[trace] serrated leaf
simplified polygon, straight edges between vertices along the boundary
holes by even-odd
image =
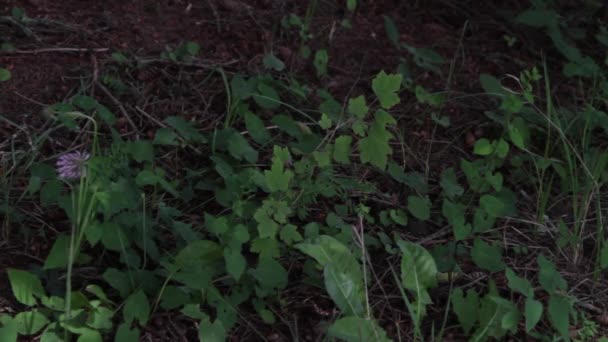
[[[349,164],[350,162],[349,158],[351,151],[352,136],[342,135],[335,139],[334,146],[333,156],[334,160],[340,163],[345,164]]]
[[[389,212],[390,218],[396,223],[403,226],[406,226],[408,221],[407,216],[407,215],[404,210],[398,209],[391,209]]]
[[[480,206],[489,216],[494,217],[499,217],[503,215],[504,209],[504,203],[498,198],[494,196],[485,194],[481,196],[480,201]]]
[[[389,142],[394,136],[386,129],[386,125],[396,123],[392,116],[383,110],[378,110],[375,115],[375,122],[371,125],[366,137],[361,140],[359,145],[360,153],[360,158],[362,163],[369,163],[383,170],[385,169],[388,161],[388,157],[392,152]]]
[[[323,113],[318,123],[321,128],[325,130],[329,129],[332,125],[332,120],[326,115],[328,114]]]
[[[547,259],[544,255],[540,254],[537,258],[537,262],[539,267],[538,280],[540,284],[544,290],[551,294],[558,290],[566,290],[567,286],[566,280],[562,276],[555,267],[554,263]]]
[[[364,95],[357,96],[359,97],[349,99],[348,106],[348,112],[353,115],[357,118],[362,120],[363,119],[364,119],[369,110],[369,108],[366,104],[366,100]]]
[[[379,342],[386,342],[390,341],[385,331],[374,321],[359,317],[349,316],[351,317],[344,317],[337,320],[328,328],[328,333],[331,337],[338,338],[345,341],[350,342],[372,341]]]
[[[180,117],[174,116],[169,116],[163,121],[171,127],[182,137],[188,142],[197,143],[202,143],[206,142],[205,137],[194,127],[192,122],[186,120]]]
[[[508,285],[510,289],[518,292],[522,294],[527,297],[534,297],[534,290],[531,284],[527,279],[519,277],[511,268],[506,268],[506,276],[508,281]]]
[[[372,84],[372,89],[378,98],[380,102],[381,107],[388,110],[400,102],[399,97],[397,93],[400,88],[402,80],[402,76],[399,74],[391,74],[389,75],[382,71],[373,79]]]
[[[228,150],[231,155],[237,159],[245,160],[252,164],[257,162],[258,156],[258,152],[252,148],[248,141],[238,132],[234,131],[231,135],[228,142]]]
[[[155,134],[154,141],[153,139],[153,144],[158,145],[164,145],[175,146],[179,145],[178,139],[178,135],[172,130],[168,128],[163,128],[158,129]]]
[[[291,246],[294,242],[298,242],[302,240],[303,238],[301,234],[297,231],[297,227],[294,225],[289,224],[280,229],[280,236],[281,240],[285,242],[288,246]]]
[[[135,161],[140,162],[146,162],[144,161],[152,162],[154,157],[154,152],[153,145],[151,141],[143,140],[139,140],[137,141],[131,141],[126,144],[126,151],[132,156]]]
[[[38,277],[28,272],[10,268],[8,268],[7,271],[13,294],[16,300],[25,305],[32,306],[36,304],[36,300],[35,297],[41,298],[46,295],[41,283]]]
[[[408,196],[407,201],[408,201],[407,206],[408,209],[413,216],[422,221],[428,220],[430,217],[430,213],[431,203],[429,199],[425,197],[424,198],[417,196]]]
[[[537,325],[540,320],[542,316],[543,311],[543,307],[542,303],[536,300],[531,297],[527,297],[525,304],[524,312],[525,320],[525,326],[526,332],[530,332]]]
[[[501,271],[506,267],[502,259],[502,248],[496,245],[491,245],[478,238],[475,239],[473,248],[471,251],[471,256],[476,265],[481,268],[490,272],[497,272]]]
[[[451,198],[460,196],[464,193],[464,189],[458,182],[456,174],[453,168],[450,167],[444,170],[441,175],[441,179],[440,184],[446,196]]]
[[[455,313],[461,326],[467,336],[477,321],[479,304],[479,298],[477,292],[473,289],[469,289],[465,297],[462,288],[456,288],[452,294],[451,301],[454,313]]]
[[[569,300],[565,297],[561,295],[552,295],[549,299],[549,301],[547,309],[550,321],[555,329],[563,338],[568,339],[570,330],[570,322],[569,315],[570,317],[571,304]]]
[[[123,313],[124,319],[127,324],[131,324],[133,320],[137,320],[141,326],[146,326],[150,313],[150,308],[149,304],[148,299],[144,293],[143,290],[139,289],[134,293],[129,296],[126,300],[123,309]]]

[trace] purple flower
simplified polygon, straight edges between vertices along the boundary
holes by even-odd
[[[83,151],[75,151],[77,152],[68,153],[64,154],[58,158],[56,165],[59,177],[66,179],[76,179],[81,177],[85,175],[86,171],[85,167],[85,163],[90,157],[90,153]]]

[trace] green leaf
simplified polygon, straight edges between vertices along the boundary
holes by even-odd
[[[477,320],[479,304],[479,298],[477,292],[472,288],[467,291],[466,298],[464,295],[462,288],[457,288],[452,292],[451,301],[454,313],[456,314],[457,318],[466,335],[468,335],[471,330],[474,326]]]
[[[347,0],[347,9],[352,12],[355,11],[355,10],[357,6],[357,0]]]
[[[273,69],[280,72],[280,71],[284,70],[285,66],[285,64],[278,58],[272,53],[269,53],[264,56],[263,61],[264,66],[268,69]]]
[[[408,200],[407,208],[413,216],[422,221],[428,220],[430,217],[430,213],[431,203],[429,199],[425,197],[424,198],[417,196],[408,196],[407,200]]]
[[[268,289],[284,289],[287,284],[288,278],[287,272],[283,266],[279,262],[272,258],[260,257],[257,267],[248,272],[264,287]]]
[[[263,171],[269,188],[271,192],[288,191],[290,182],[294,175],[291,170],[285,170],[284,164],[289,162],[291,158],[287,148],[282,148],[278,146],[274,146],[273,153],[273,162],[270,170]]]
[[[316,73],[317,77],[320,77],[327,74],[328,54],[326,50],[325,49],[321,49],[321,50],[316,51],[313,63],[316,70]]]
[[[267,109],[277,109],[280,105],[280,99],[278,94],[275,89],[268,85],[263,83],[259,83],[257,87],[258,93],[253,95],[255,102],[261,107]]]
[[[342,135],[335,139],[333,155],[334,160],[340,163],[345,164],[349,164],[350,162],[349,158],[351,150],[352,136]]]
[[[483,138],[478,140],[477,140],[474,147],[474,152],[475,154],[484,156],[492,154],[494,150],[494,148],[488,139]]]
[[[188,303],[191,297],[179,287],[170,285],[163,290],[160,305],[160,307],[166,310],[173,310],[178,308]]]
[[[503,97],[500,108],[504,111],[509,114],[519,113],[523,107],[524,104],[521,99],[517,96],[513,94],[507,94],[507,95]]]
[[[608,268],[608,241],[604,241],[603,244],[603,246],[600,253],[600,266],[603,270],[604,269]]]
[[[115,289],[119,292],[120,296],[124,298],[129,292],[131,289],[131,281],[128,274],[125,272],[120,271],[114,268],[109,268],[103,273],[102,277],[111,287]]]
[[[134,293],[129,296],[125,301],[123,309],[123,313],[124,319],[127,324],[131,324],[133,320],[137,320],[141,326],[145,326],[149,318],[150,312],[150,308],[148,300],[142,289],[139,289]]]
[[[182,138],[188,142],[197,143],[202,143],[206,142],[205,137],[200,133],[198,129],[194,127],[192,122],[186,120],[180,117],[174,116],[169,116],[163,121],[168,125],[174,129]]]
[[[540,284],[544,290],[551,294],[558,290],[566,291],[567,285],[566,281],[557,270],[553,262],[547,259],[544,255],[540,254],[537,258],[537,262],[539,267],[538,280]]]
[[[230,247],[226,247],[224,250],[224,258],[226,265],[226,271],[237,281],[239,281],[247,266],[246,258],[241,254],[240,248],[238,249]]]
[[[418,292],[436,286],[437,282],[437,275],[438,271],[434,259],[430,253],[423,247],[414,243],[398,240],[397,243],[403,254],[401,264],[401,280],[404,287],[409,290]]]
[[[4,68],[0,68],[0,82],[4,82],[10,80],[11,78],[11,72],[8,70]]]
[[[324,281],[326,290],[334,302],[345,315],[362,315],[365,309],[365,291],[362,274],[356,261],[352,255],[348,254],[340,254],[335,257],[332,262],[326,265],[324,269]]]
[[[525,11],[521,13],[515,18],[515,22],[537,28],[547,28],[556,26],[558,22],[558,14],[553,10],[546,9],[542,8],[533,8]]]
[[[234,131],[230,136],[228,143],[228,150],[231,155],[237,159],[245,160],[252,164],[257,162],[258,156],[258,152],[252,148],[248,141],[238,132]]]
[[[385,30],[387,34],[389,41],[395,45],[396,46],[398,46],[399,40],[399,35],[398,30],[393,20],[388,16],[384,15],[383,17],[384,21]]]
[[[513,120],[509,125],[508,129],[509,137],[515,146],[521,149],[526,149],[526,144],[529,139],[530,135],[529,129],[526,123],[523,119],[518,117]]]
[[[400,209],[391,209],[389,212],[390,218],[396,223],[403,226],[406,226],[408,221],[406,212]]]
[[[323,113],[321,118],[318,123],[319,123],[319,125],[322,129],[326,130],[332,127],[332,120],[326,115],[328,114]]]
[[[294,225],[289,224],[285,226],[280,230],[280,236],[281,240],[285,242],[286,245],[290,246],[295,242],[303,241],[302,240],[303,238],[301,234],[297,231],[297,227]]]
[[[118,328],[115,337],[114,342],[128,342],[139,341],[140,337],[140,330],[137,328],[130,329],[130,325],[132,325],[127,323],[123,323],[118,326]]]
[[[164,145],[175,146],[179,145],[178,139],[178,135],[172,130],[168,128],[160,128],[156,131],[154,141],[153,139],[153,144],[158,145]]]
[[[256,253],[260,254],[260,258],[278,258],[280,254],[279,245],[277,240],[273,238],[257,238],[252,241],[250,251]]]
[[[548,311],[549,319],[555,329],[563,338],[567,340],[569,339],[570,325],[570,319],[569,319],[571,308],[571,304],[568,298],[561,295],[552,295],[549,299],[547,310]]]
[[[366,100],[364,95],[357,96],[359,97],[349,99],[348,106],[348,112],[353,115],[357,118],[362,120],[363,119],[364,119],[369,110],[369,108],[366,104]]]
[[[359,147],[360,151],[360,158],[362,163],[369,163],[383,170],[385,169],[388,161],[388,156],[393,152],[388,142],[394,137],[386,128],[387,123],[393,124],[396,122],[392,116],[383,110],[378,110],[375,115],[375,120],[369,129],[367,137],[361,139]]]
[[[480,79],[481,85],[485,92],[492,95],[502,95],[507,94],[506,90],[503,87],[499,80],[493,76],[488,74],[481,74]]]
[[[471,252],[471,256],[476,265],[485,270],[492,272],[497,272],[501,271],[505,268],[505,264],[502,260],[502,247],[495,245],[490,245],[479,238],[475,239],[473,248]]]
[[[322,266],[329,264],[333,259],[342,254],[351,254],[347,247],[335,238],[326,235],[322,235],[315,238],[307,240],[296,245],[295,248],[313,258]]]
[[[18,335],[16,322],[9,316],[4,316],[8,319],[4,320],[1,320],[0,323],[2,323],[2,327],[0,327],[0,341],[13,342],[17,342]]]
[[[59,268],[63,268],[67,266],[68,262],[68,258],[70,246],[70,237],[66,235],[60,235],[55,241],[46,259],[43,267],[45,270]]]
[[[8,267],[7,272],[13,294],[18,302],[28,306],[32,306],[36,304],[36,300],[35,297],[41,298],[46,296],[44,289],[38,277],[28,272],[14,269]]]
[[[542,303],[536,300],[531,297],[527,297],[525,304],[524,312],[525,320],[525,326],[526,332],[530,332],[537,325],[540,320],[542,316],[543,311],[543,307]]]
[[[441,175],[441,179],[440,184],[446,196],[451,198],[460,196],[464,193],[464,189],[458,182],[456,174],[453,168],[450,167],[444,170]]]
[[[522,294],[527,297],[534,297],[534,290],[531,284],[527,279],[519,277],[511,268],[506,268],[506,276],[508,280],[508,285],[510,289],[518,292]]]
[[[397,93],[401,85],[402,77],[400,74],[393,74],[387,75],[383,70],[372,80],[372,89],[378,98],[380,102],[381,107],[387,110],[399,103],[400,101],[399,97]]]
[[[331,165],[331,153],[328,151],[313,151],[313,156],[319,167],[322,168],[327,167]]]
[[[258,116],[251,112],[247,111],[244,116],[245,122],[246,127],[249,134],[254,141],[260,144],[264,144],[268,142],[271,138],[270,134],[266,128],[263,122]]]
[[[147,161],[152,162],[154,157],[154,151],[152,142],[147,140],[139,140],[137,141],[133,141],[126,143],[126,151],[138,162],[143,162]]]
[[[329,327],[328,334],[332,337],[340,339],[349,342],[373,341],[378,342],[386,342],[390,341],[386,333],[376,322],[360,317],[348,316],[350,317],[344,317],[337,320]]]
[[[199,266],[203,265],[207,265],[221,258],[222,256],[222,248],[215,242],[207,240],[198,240],[192,242],[182,249],[175,257],[175,266],[182,268],[189,267],[195,265]]]
[[[35,334],[47,325],[49,321],[45,315],[36,310],[31,311],[18,313],[13,319],[13,322],[16,324],[17,332],[22,335],[31,335]]]
[[[207,317],[206,319],[202,319],[199,325],[198,333],[199,341],[204,342],[222,342],[226,341],[227,337],[227,333],[221,321],[217,318],[212,324]]]
[[[482,195],[480,198],[480,206],[489,216],[494,217],[501,217],[504,211],[504,203],[498,198],[494,196],[490,195]]]

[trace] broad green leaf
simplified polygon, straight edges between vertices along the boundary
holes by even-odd
[[[429,288],[436,286],[437,282],[437,269],[434,258],[432,256],[425,248],[417,244],[401,240],[398,240],[397,243],[403,254],[401,264],[401,279],[403,286],[407,289],[418,293]]]
[[[222,257],[222,249],[217,243],[207,240],[197,240],[199,241],[194,241],[180,251],[175,258],[175,266],[180,267],[189,267],[195,265],[203,265],[211,263]]]
[[[530,332],[537,325],[540,320],[542,316],[543,311],[543,307],[542,303],[536,300],[531,297],[527,297],[525,304],[524,312],[525,320],[525,326],[526,332]]]
[[[141,326],[145,326],[149,318],[150,312],[150,308],[148,300],[142,289],[139,289],[134,293],[129,296],[126,300],[123,309],[123,313],[124,319],[127,324],[131,324],[133,320],[137,320]]]
[[[400,102],[399,97],[397,93],[401,85],[402,77],[400,74],[391,74],[389,75],[382,71],[373,79],[372,84],[372,89],[378,98],[380,102],[381,107],[388,110]]]
[[[55,241],[51,250],[45,261],[43,268],[47,270],[50,269],[63,268],[67,266],[70,247],[70,237],[66,235],[60,235]]]
[[[192,122],[186,120],[180,117],[174,116],[169,116],[163,121],[170,126],[183,138],[188,142],[195,143],[202,143],[206,142],[205,137],[200,133],[198,129],[194,127]]]
[[[248,141],[238,132],[234,131],[230,136],[228,143],[228,150],[231,155],[236,159],[245,160],[252,164],[257,162],[258,156],[258,152],[252,148]]]
[[[509,95],[504,96],[502,100],[500,108],[504,111],[509,114],[519,113],[522,109],[524,104],[522,100],[517,95],[511,94],[507,94]]]
[[[321,49],[321,50],[316,51],[313,63],[316,70],[316,74],[318,78],[327,74],[328,54],[326,50],[325,49]]]
[[[339,254],[324,268],[324,281],[326,290],[334,302],[345,315],[363,315],[365,308],[365,290],[363,281],[363,277],[357,262],[351,254]]]
[[[97,107],[98,103],[95,99],[89,96],[81,95],[77,95],[72,98],[72,103],[77,106],[86,111],[91,110]]]
[[[264,83],[260,83],[257,87],[258,93],[252,95],[256,103],[261,107],[267,109],[275,109],[280,107],[280,99],[278,94],[274,88]]]
[[[245,122],[246,127],[249,134],[254,141],[260,144],[264,144],[268,142],[272,138],[270,134],[266,128],[263,122],[258,116],[251,112],[247,111],[244,116]]]
[[[138,162],[146,162],[144,161],[152,162],[154,158],[154,152],[153,145],[151,141],[143,140],[139,140],[137,141],[131,141],[126,144],[126,151]]]
[[[272,53],[269,53],[264,56],[263,61],[264,66],[268,69],[273,69],[280,72],[281,71],[285,68],[285,64],[278,58]]]
[[[344,317],[337,320],[329,327],[328,334],[332,337],[340,339],[349,342],[373,341],[376,342],[386,342],[391,341],[387,336],[386,332],[374,321],[359,317],[350,316],[348,317]]]
[[[280,254],[279,244],[277,240],[273,238],[257,238],[252,241],[250,251],[259,254],[261,258],[278,258]]]
[[[125,323],[121,323],[118,327],[115,337],[114,342],[128,342],[139,341],[140,337],[140,330],[137,328],[130,329],[131,324]]]
[[[331,165],[331,155],[330,151],[313,151],[313,156],[319,167],[322,168],[327,167]]]
[[[492,272],[497,272],[501,271],[506,267],[502,259],[502,247],[495,245],[491,245],[478,238],[475,239],[473,248],[471,251],[471,256],[476,265],[485,270]]]
[[[528,280],[524,278],[519,277],[511,268],[506,268],[506,275],[508,282],[509,288],[522,294],[527,297],[534,297],[534,290],[532,286]]]
[[[8,267],[7,272],[13,294],[18,302],[28,306],[32,306],[36,304],[36,300],[35,297],[41,298],[46,295],[43,287],[38,277],[28,272],[14,269]]]
[[[547,259],[544,255],[540,254],[537,259],[538,267],[539,267],[538,280],[540,284],[544,290],[551,294],[558,290],[566,290],[567,286],[566,280],[563,278],[556,268],[553,262]]]
[[[0,68],[0,82],[4,82],[7,81],[11,79],[11,73],[8,69],[2,68]]]
[[[349,99],[348,106],[348,112],[353,115],[357,118],[362,120],[365,117],[369,110],[369,108],[366,103],[366,100],[364,95],[357,96],[359,97]]]
[[[521,13],[515,18],[515,22],[537,28],[544,28],[555,27],[558,22],[558,14],[553,10],[542,8],[531,8]]]
[[[569,315],[570,317],[571,304],[568,298],[561,295],[550,295],[549,301],[547,309],[550,321],[555,329],[563,338],[568,339],[570,330],[570,322]]]
[[[298,242],[302,240],[303,238],[301,234],[297,231],[297,227],[294,225],[289,224],[280,229],[280,236],[281,240],[287,244],[289,246],[291,246],[294,242]]]
[[[515,146],[521,149],[526,149],[526,144],[529,139],[530,135],[529,129],[526,123],[523,119],[518,117],[513,120],[509,125],[508,130],[509,136],[511,140]]]
[[[170,285],[163,290],[161,298],[160,307],[166,310],[173,310],[178,308],[188,303],[191,297],[179,287]]]
[[[498,79],[491,75],[487,74],[480,74],[480,82],[482,87],[486,93],[493,95],[502,95],[507,94],[506,90],[503,87]]]
[[[274,258],[260,257],[257,267],[248,271],[262,286],[268,289],[284,289],[287,284],[288,278],[287,272],[283,266],[277,261]]]
[[[129,275],[125,272],[118,270],[114,268],[109,268],[103,273],[102,277],[112,288],[116,289],[123,298],[128,295],[131,290],[131,281]]]
[[[350,162],[349,158],[351,151],[352,136],[342,135],[335,139],[333,155],[334,160],[340,163],[345,164],[349,164]]]
[[[474,152],[475,154],[484,156],[492,154],[494,150],[493,146],[488,139],[483,138],[478,140],[477,140],[474,147]]]
[[[460,196],[464,193],[464,189],[458,182],[456,174],[453,168],[450,167],[444,170],[441,175],[441,179],[440,184],[446,196],[451,198]]]
[[[227,337],[227,332],[222,323],[218,318],[212,324],[207,317],[201,321],[199,325],[198,332],[199,341],[204,342],[222,342],[226,341]]]
[[[391,209],[389,212],[390,218],[396,223],[403,226],[406,226],[408,221],[407,216],[407,215],[404,210],[398,209]]]
[[[451,301],[454,313],[455,313],[461,326],[467,336],[477,321],[479,304],[479,298],[477,292],[472,288],[467,291],[466,298],[464,295],[462,288],[456,288],[452,294]]]
[[[57,323],[51,323],[45,328],[40,337],[40,342],[64,342],[62,330],[61,332],[59,328]],[[0,333],[0,340],[5,341],[5,339],[1,336],[2,334]]]
[[[396,122],[392,116],[383,110],[378,110],[375,115],[375,122],[371,125],[366,138],[361,139],[359,147],[360,153],[360,158],[362,163],[369,163],[383,170],[385,169],[388,161],[388,156],[393,152],[388,142],[394,137],[386,128],[386,124],[393,124]]]
[[[480,201],[480,206],[489,216],[494,217],[499,217],[503,215],[504,209],[504,203],[498,198],[494,196],[485,194],[481,196]]]
[[[31,335],[35,334],[47,325],[49,321],[46,316],[37,310],[19,313],[13,318],[13,322],[16,324],[17,332],[22,335]]]
[[[335,238],[326,235],[322,235],[315,238],[307,240],[296,245],[295,248],[315,259],[321,266],[325,266],[338,256],[344,254],[350,254],[350,252],[346,246]]]
[[[431,203],[429,199],[425,197],[424,198],[417,196],[408,196],[408,200],[407,207],[411,214],[418,219],[424,221],[430,219],[430,213]]]
[[[110,309],[103,306],[97,306],[89,311],[89,314],[87,318],[87,324],[88,326],[97,330],[110,330],[112,327],[112,320],[114,313],[114,311]],[[91,304],[95,302],[99,303],[99,301],[91,301]]]
[[[476,233],[483,233],[488,231],[493,228],[496,221],[496,217],[490,215],[484,210],[480,208],[476,208],[474,213],[473,230]]]
[[[237,281],[239,281],[247,266],[247,263],[245,258],[241,253],[240,249],[229,247],[224,248],[224,258],[226,265],[226,271]]]

